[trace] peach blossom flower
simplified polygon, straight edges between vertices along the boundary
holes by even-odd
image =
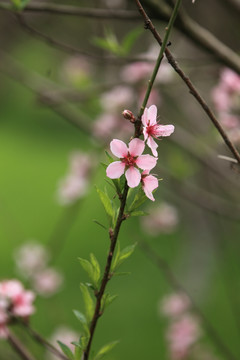
[[[132,88],[131,88],[127,86],[117,86],[110,90],[110,91],[106,92],[101,96],[100,101],[103,108],[106,112],[112,112],[116,113],[119,111],[123,111],[123,109],[127,107],[131,107],[132,103],[134,100],[134,94]]]
[[[169,136],[173,133],[174,129],[174,125],[159,125],[157,122],[157,108],[154,104],[148,108],[145,108],[142,118],[144,140],[147,141],[147,145],[151,148],[153,155],[156,156],[158,155],[156,150],[158,146],[156,142],[152,139],[156,138]]]
[[[116,139],[112,140],[110,144],[111,151],[114,155],[120,158],[120,161],[116,161],[111,163],[107,168],[106,173],[109,178],[114,179],[121,177],[125,173],[127,181],[129,187],[133,188],[139,185],[141,179],[141,175],[139,169],[146,170],[150,170],[156,166],[157,159],[150,155],[142,155],[145,145],[143,141],[137,138],[133,138],[135,139],[131,140],[128,147],[123,141]]]

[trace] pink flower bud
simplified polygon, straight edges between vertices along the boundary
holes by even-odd
[[[129,110],[124,110],[122,113],[123,117],[128,120],[129,120],[133,123],[134,123],[136,119],[135,118],[135,117],[131,111]]]

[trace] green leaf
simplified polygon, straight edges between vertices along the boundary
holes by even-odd
[[[109,293],[105,293],[103,296],[101,304],[101,311],[103,312],[106,308],[108,306],[119,296],[117,295],[110,295]]]
[[[81,282],[80,287],[82,293],[85,306],[86,317],[88,322],[90,322],[92,319],[94,312],[94,302],[88,290],[87,286],[82,283]]]
[[[90,259],[93,269],[93,281],[97,288],[98,284],[101,274],[100,266],[97,259],[96,258],[92,252],[90,255]]]
[[[81,360],[83,352],[83,350],[81,346],[79,346],[81,345],[75,342],[72,342],[73,345],[75,345],[74,356],[74,360]]]
[[[31,1],[29,0],[11,0],[11,1],[13,5],[16,10],[23,10],[26,5]]]
[[[110,225],[112,225],[113,221],[115,215],[112,203],[109,197],[106,192],[104,192],[97,187],[96,188],[96,189],[101,201],[108,216],[110,221]]]
[[[72,360],[76,360],[74,358],[74,356],[72,352],[69,347],[60,341],[57,341],[59,345],[61,348],[62,352],[66,355],[68,359]]]
[[[137,38],[142,34],[143,30],[143,29],[138,27],[129,32],[124,38],[122,42],[122,47],[124,51],[125,55],[127,55],[130,51],[134,44]]]
[[[132,203],[129,208],[129,212],[130,214],[140,206],[148,199],[144,193],[141,187],[140,187],[136,194]]]
[[[73,310],[74,313],[76,317],[80,322],[87,335],[88,337],[89,335],[89,330],[86,317],[85,316],[85,315],[77,310]]]
[[[87,260],[82,258],[78,258],[79,261],[82,267],[87,273],[91,280],[93,280],[93,278],[94,270],[92,264]]]
[[[115,341],[113,342],[112,342],[103,346],[98,352],[95,357],[94,360],[98,360],[100,359],[115,347],[119,342],[120,341]]]
[[[113,265],[111,271],[113,271],[114,272],[123,262],[124,261],[129,257],[130,257],[134,250],[136,246],[136,242],[135,244],[128,246],[121,251],[116,253],[116,256],[113,262]]]
[[[110,163],[114,161],[114,160],[111,156],[106,150],[105,153],[108,158],[110,162]]]

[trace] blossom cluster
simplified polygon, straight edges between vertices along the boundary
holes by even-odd
[[[39,295],[47,297],[54,295],[59,289],[63,282],[63,276],[56,268],[49,266],[50,255],[46,248],[41,244],[34,241],[29,241],[17,249],[14,255],[14,259],[15,261],[18,274],[23,276],[30,284],[31,286]]]
[[[168,346],[171,360],[186,360],[190,358],[193,358],[197,360],[216,360],[216,357],[211,353],[210,349],[204,347],[199,341],[203,331],[201,328],[199,319],[191,313],[191,302],[188,296],[183,293],[174,293],[165,297],[160,304],[160,312],[169,319],[169,324],[167,329],[166,336]]]
[[[143,190],[148,198],[153,201],[155,200],[152,193],[158,186],[158,179],[149,173],[157,164],[158,157],[157,149],[158,145],[154,139],[171,135],[174,130],[174,125],[159,125],[157,121],[157,107],[153,105],[148,108],[145,108],[142,118],[144,141],[138,138],[132,139],[127,146],[123,141],[116,139],[112,140],[110,144],[111,152],[121,160],[113,162],[107,167],[106,173],[109,178],[116,179],[125,174],[128,186],[132,188],[137,187],[141,182]],[[153,156],[148,154],[143,154],[145,147],[145,142],[148,145],[152,152]]]
[[[7,326],[11,320],[11,316],[14,316],[24,318],[28,318],[34,311],[33,302],[35,298],[35,294],[31,291],[25,290],[22,284],[17,280],[13,279],[11,280],[5,280],[0,283],[0,338],[7,338],[8,334],[8,330]]]
[[[212,93],[212,99],[218,114],[219,119],[221,123],[231,140],[235,143],[240,143],[240,76],[232,70],[225,67],[221,72],[219,81],[217,85],[213,88]]]

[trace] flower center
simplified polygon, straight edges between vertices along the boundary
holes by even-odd
[[[133,157],[131,154],[127,153],[129,154],[120,160],[126,165],[124,166],[130,167],[135,166],[136,161],[136,157]]]
[[[157,133],[158,125],[156,124],[152,125],[148,125],[146,131],[148,135],[153,137],[157,136]]]

